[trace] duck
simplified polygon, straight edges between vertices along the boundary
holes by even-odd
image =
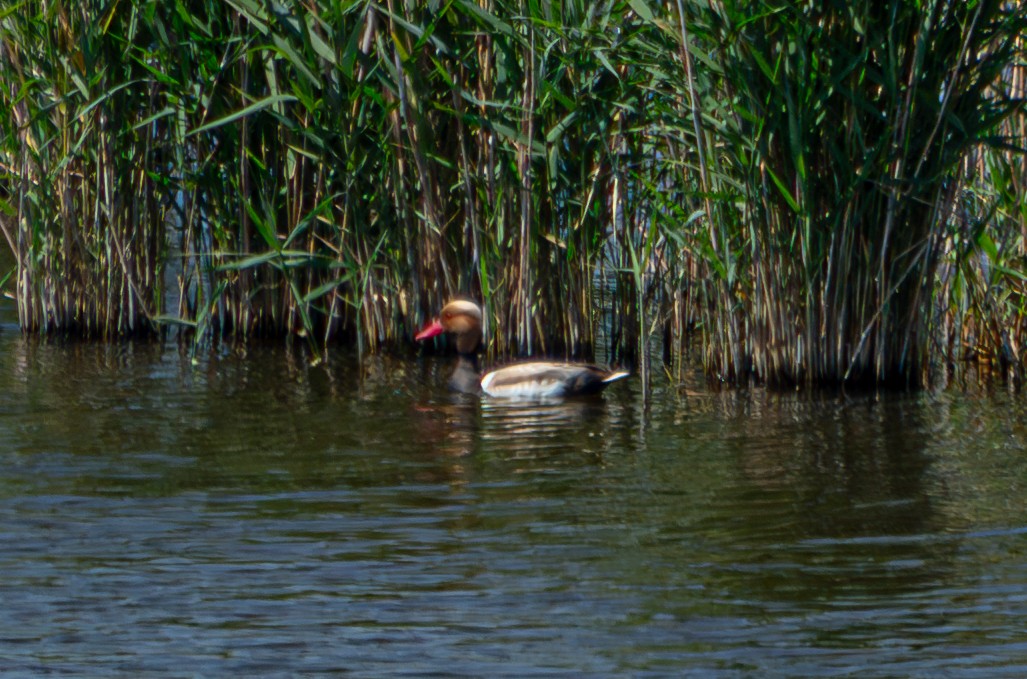
[[[594,365],[545,361],[531,361],[513,364],[495,369],[481,377],[479,370],[477,355],[482,342],[482,310],[478,304],[465,300],[453,300],[444,305],[437,317],[433,319],[415,335],[415,340],[421,342],[446,333],[454,336],[457,355],[456,363],[449,381],[449,388],[457,393],[482,394],[495,398],[531,400],[557,399],[598,393],[611,384],[629,376],[630,372],[606,370]]]

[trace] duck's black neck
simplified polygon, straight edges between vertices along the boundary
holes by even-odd
[[[480,376],[477,355],[476,353],[458,353],[456,365],[449,381],[450,390],[463,393],[476,394],[480,392]]]

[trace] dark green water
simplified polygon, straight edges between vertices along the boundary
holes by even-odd
[[[1027,677],[1027,410],[1024,396],[948,394],[842,400],[756,393],[679,397],[661,388],[646,413],[632,381],[594,401],[530,407],[502,407],[441,393],[446,365],[432,361],[372,360],[361,370],[345,355],[311,369],[281,349],[191,361],[170,347],[33,344],[7,324],[0,331],[0,674],[7,676],[404,676]]]

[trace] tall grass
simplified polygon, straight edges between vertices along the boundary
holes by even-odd
[[[13,3],[0,15],[0,137],[0,222],[18,262],[12,283],[25,330],[111,337],[185,327],[195,340],[299,336],[318,354],[341,339],[369,351],[406,342],[412,329],[453,294],[467,294],[485,303],[489,354],[591,354],[599,338],[599,306],[613,312],[606,341],[614,361],[637,364],[645,382],[650,379],[649,348],[661,335],[668,356],[695,341],[713,378],[786,384],[852,381],[918,383],[930,357],[1012,318],[1021,266],[1011,253],[1024,243],[1012,221],[993,223],[988,215],[1014,213],[1024,165],[1008,148],[1023,143],[1016,60],[1022,58],[1023,3],[787,3],[531,2],[527,0],[372,1],[140,0],[75,5],[59,1]],[[1006,272],[983,287],[971,281],[999,271],[971,266],[992,242]],[[992,153],[1001,123],[1012,145]],[[959,226],[969,217],[991,241]],[[983,166],[990,179],[970,181],[969,170]]]
[[[140,67],[120,58],[122,42],[109,35],[113,13],[98,17],[74,5],[23,3],[9,6],[0,12],[0,53],[2,81],[0,128],[4,141],[2,154],[4,233],[18,264],[13,284],[18,302],[19,320],[26,330],[108,337],[141,333],[160,307],[160,276],[164,207],[168,199],[167,183],[151,171],[165,162],[158,132],[152,134],[146,120],[153,105],[154,91],[138,80]]]
[[[31,67],[5,69],[4,99],[17,113],[5,130],[8,206],[21,232],[19,277],[36,288],[19,290],[25,328],[74,331],[74,322],[105,328],[105,336],[177,320],[196,326],[199,336],[246,336],[295,332],[324,340],[343,334],[368,349],[399,341],[412,326],[457,291],[483,298],[499,331],[493,335],[495,352],[588,352],[594,341],[592,275],[609,237],[610,216],[627,193],[628,108],[643,98],[643,84],[614,64],[627,39],[617,31],[624,8],[597,11],[588,3],[567,3],[556,10],[518,3],[318,3],[279,5],[250,0],[228,2],[124,2],[96,22],[96,6],[20,4],[7,11],[2,21],[4,60]],[[95,281],[65,290],[64,262],[41,257],[36,249],[73,241],[79,231],[114,240],[137,213],[157,230],[133,240],[170,253],[149,263],[154,275],[136,285],[144,298],[90,309]],[[100,160],[50,143],[60,134],[110,150],[124,167],[111,175],[120,181],[134,173],[148,185],[118,191],[123,218],[110,208],[83,217],[79,203],[58,200],[39,213],[25,208],[18,193],[61,195],[46,185],[60,171],[89,184],[102,173]],[[37,309],[41,298],[80,295],[82,310]],[[106,261],[76,257],[97,276],[119,277]],[[66,58],[69,44],[83,45],[92,62]],[[161,266],[176,282],[163,297]],[[59,235],[46,221],[60,221],[71,230]],[[43,148],[34,165],[17,161]],[[85,127],[102,115],[108,126]],[[166,299],[178,300],[177,308],[160,308]],[[92,76],[93,92],[77,85]]]
[[[931,339],[938,321],[940,267],[952,246],[953,212],[967,189],[961,169],[969,153],[995,142],[996,125],[1020,109],[1023,96],[995,87],[1021,50],[1025,16],[1021,3],[991,2],[794,3],[771,1],[718,4],[702,17],[719,46],[720,81],[712,86],[732,103],[732,115],[721,119],[722,154],[710,158],[716,173],[741,180],[743,203],[726,220],[727,237],[710,240],[720,246],[716,262],[723,263],[710,320],[724,336],[706,348],[710,368],[729,380],[751,374],[776,384],[869,383],[922,384],[930,365]],[[725,216],[711,211],[711,222]]]
[[[955,206],[939,284],[939,298],[943,306],[938,331],[939,353],[959,359],[975,360],[1022,385],[1027,337],[1027,171],[1023,147],[1027,142],[1027,116],[1022,108],[1018,113],[1005,119],[993,135],[996,143],[976,148],[963,159],[961,176],[966,187]],[[1009,63],[996,87],[997,96],[1007,99],[1027,100],[1027,59]],[[1018,39],[1021,56],[1026,39],[1022,33]]]

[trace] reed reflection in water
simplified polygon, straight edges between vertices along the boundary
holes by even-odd
[[[726,392],[683,396],[657,390],[647,408],[631,382],[596,399],[529,405],[487,401],[442,392],[446,362],[369,358],[360,367],[347,355],[313,368],[295,354],[271,348],[209,356],[196,364],[170,347],[33,344],[6,326],[0,330],[0,567],[0,665],[13,675],[140,676],[307,674],[490,676],[1022,676],[1027,670],[1027,608],[1025,410],[1020,398],[999,394],[829,398]]]

